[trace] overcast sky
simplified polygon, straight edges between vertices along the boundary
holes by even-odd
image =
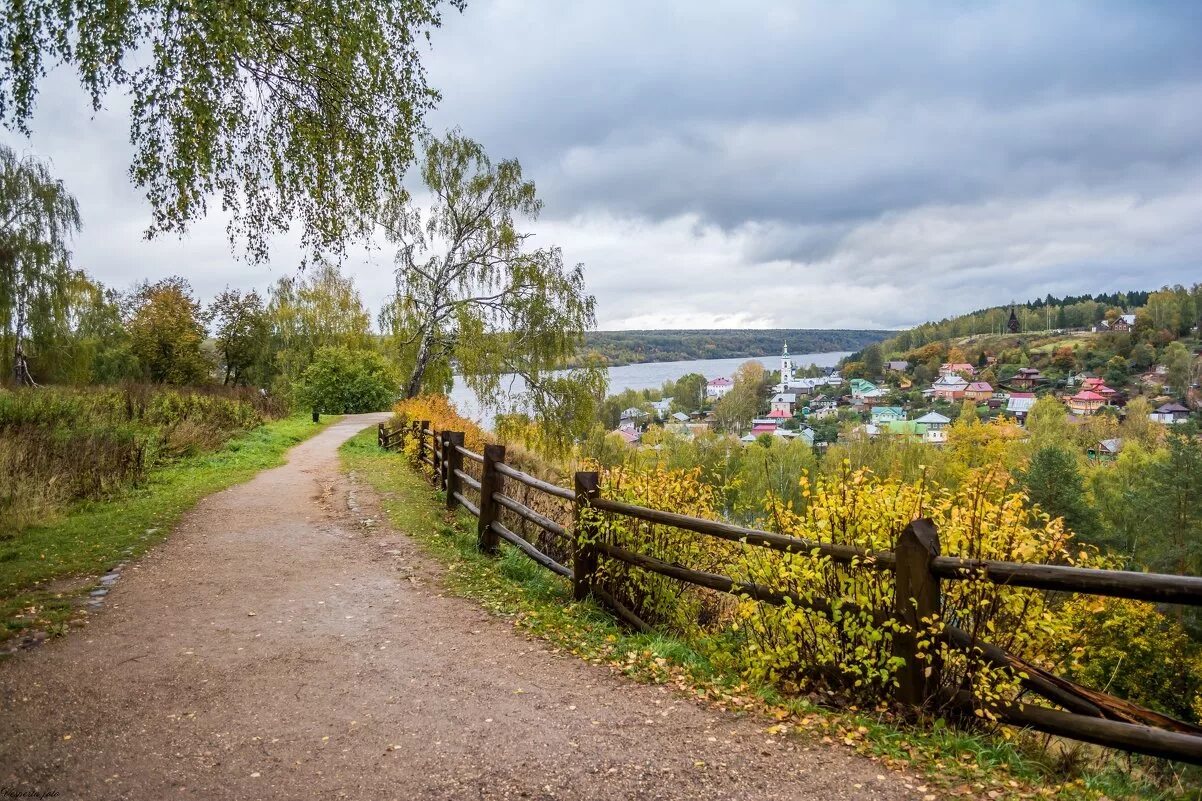
[[[429,122],[436,132],[457,124],[496,158],[517,156],[547,202],[536,239],[562,246],[568,262],[583,262],[602,328],[733,327],[898,327],[1013,299],[1202,282],[1202,2],[862,3],[470,0],[464,15],[449,10],[427,57],[431,81],[445,96]],[[206,220],[183,239],[142,240],[149,207],[128,181],[128,121],[119,97],[95,117],[69,75],[55,74],[43,89],[31,139],[0,133],[17,150],[47,159],[80,200],[86,226],[75,247],[78,264],[106,283],[123,288],[140,278],[182,273],[205,298],[227,285],[265,287],[300,261],[295,242],[278,242],[270,266],[249,266],[232,255],[221,219]],[[355,252],[347,263],[373,309],[392,287],[390,252]]]

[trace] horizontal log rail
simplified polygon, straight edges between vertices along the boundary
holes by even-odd
[[[551,533],[561,537],[568,537],[568,532],[564,527],[553,520],[530,508],[513,498],[500,494],[495,493],[493,497],[498,504],[524,519],[538,526]]]
[[[1029,564],[987,560],[972,560],[940,556],[932,561],[931,570],[934,575],[953,580],[966,580],[981,576],[996,584],[1053,591],[1077,593],[1202,607],[1202,577],[1085,568],[1073,566]]]
[[[540,551],[530,543],[506,527],[499,521],[493,521],[491,527],[497,534],[521,551],[537,563],[566,578],[570,578],[572,574],[571,570]]]
[[[1003,722],[1106,747],[1202,765],[1202,737],[1149,726],[1105,719],[1056,710],[1028,703],[1014,702],[989,710]],[[960,691],[951,699],[956,707],[970,712],[977,708],[968,692]]]
[[[456,501],[474,516],[478,517],[480,512],[479,507],[470,500],[458,492],[451,493],[456,500]]]
[[[505,476],[513,479],[525,485],[539,490],[547,494],[570,501],[575,497],[572,491],[566,488],[558,486],[542,480],[502,463],[498,463],[496,471]]]
[[[727,576],[693,569],[645,555],[633,552],[599,541],[595,546],[599,552],[616,560],[669,577],[714,590],[779,606],[789,606],[808,609],[829,615],[833,610],[832,604],[821,598],[807,599],[795,593],[774,590],[752,582],[739,582]],[[840,605],[850,615],[859,610],[850,605]]]
[[[618,617],[637,631],[644,633],[653,633],[654,629],[602,587],[598,585],[593,587],[592,592],[616,613]]]
[[[813,541],[712,520],[698,518],[599,497],[593,503],[594,508],[658,524],[665,525],[723,539],[772,549],[788,553],[826,556],[837,563],[850,565],[854,563],[866,567],[884,570],[892,568],[894,559],[891,552],[872,553],[849,546]]]
[[[455,450],[464,458],[480,463],[483,463],[484,459],[483,455],[473,452],[462,446],[455,446]]]
[[[457,480],[471,488],[479,492],[481,488],[481,482],[469,474],[459,469],[455,469],[453,473]]]
[[[850,546],[809,540],[720,521],[708,520],[600,497],[596,473],[576,473],[576,491],[541,480],[506,463],[504,447],[489,445],[481,455],[465,448],[460,432],[439,432],[424,421],[411,427],[378,428],[378,444],[386,450],[395,450],[407,433],[417,438],[415,461],[432,468],[434,481],[446,492],[448,509],[460,506],[478,519],[478,547],[495,554],[497,540],[504,540],[539,565],[573,581],[573,595],[579,600],[591,594],[631,628],[646,632],[652,628],[596,580],[598,555],[689,584],[774,605],[806,609],[832,619],[868,615],[877,625],[897,618],[905,625],[894,638],[894,652],[906,665],[899,675],[898,702],[923,705],[935,699],[947,707],[972,711],[972,697],[966,692],[934,698],[938,666],[922,665],[904,631],[915,622],[906,618],[938,614],[941,601],[939,581],[988,581],[997,585],[1060,593],[1076,593],[1202,607],[1202,577],[972,559],[940,555],[937,535],[929,521],[917,521],[906,528],[893,551],[871,552]],[[941,637],[948,645],[1018,674],[1023,689],[1066,711],[1021,701],[1010,702],[990,711],[1002,722],[1131,752],[1202,764],[1202,728],[1058,677],[956,627],[944,625]],[[581,514],[590,509],[788,554],[826,558],[836,565],[895,573],[896,609],[871,609],[822,597],[811,597],[692,568],[622,548],[602,539],[595,517]],[[562,564],[506,526],[498,517],[503,509],[549,533],[576,543],[572,567]],[[504,492],[506,478],[555,498],[574,502],[575,522],[570,529]],[[479,480],[459,468],[465,458],[483,465]],[[463,494],[466,488],[479,493],[479,505]]]

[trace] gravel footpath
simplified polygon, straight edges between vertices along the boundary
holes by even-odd
[[[349,481],[339,473],[337,446],[382,415],[349,416],[293,450],[286,465],[203,500],[164,543],[127,568],[85,630],[0,662],[0,798],[34,790],[61,798],[100,799],[640,799],[917,799],[903,777],[841,748],[764,735],[765,722],[705,709],[662,688],[633,684],[600,667],[554,653],[468,601],[440,595],[439,569],[410,540],[378,523],[367,536],[361,520],[374,503],[366,486],[354,487],[358,512],[348,510]]]

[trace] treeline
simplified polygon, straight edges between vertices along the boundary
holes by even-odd
[[[976,335],[1006,333],[1012,307],[1019,324],[1020,333],[1052,330],[1087,329],[1106,321],[1111,322],[1123,314],[1139,314],[1141,310],[1148,319],[1148,324],[1156,328],[1178,328],[1184,333],[1202,317],[1202,284],[1196,284],[1191,288],[1180,286],[1166,287],[1158,291],[1133,291],[1121,293],[1104,293],[1059,297],[1052,295],[1018,304],[996,306],[921,324],[881,342],[881,350],[886,353],[901,353],[929,343]]]
[[[586,333],[584,352],[576,361],[581,362],[590,357],[602,357],[609,365],[622,364],[710,359],[763,357],[778,354],[786,341],[792,353],[813,353],[857,350],[889,336],[889,331],[849,329],[758,329],[752,330],[730,329],[698,329],[694,330],[653,330],[595,331]]]
[[[305,373],[331,349],[347,363],[369,360],[373,371],[391,371],[389,387],[400,383],[394,367],[371,357],[385,342],[371,331],[371,317],[351,279],[332,264],[319,263],[300,275],[282,277],[263,295],[256,291],[227,288],[206,305],[199,302],[188,280],[177,276],[139,284],[126,291],[107,288],[81,271],[69,271],[61,284],[46,290],[55,301],[29,315],[25,336],[18,339],[15,329],[0,330],[5,374],[26,377],[23,383],[79,386],[136,382],[183,386],[219,385],[266,388],[274,395],[302,402],[306,388]]]

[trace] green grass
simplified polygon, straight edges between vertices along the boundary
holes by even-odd
[[[61,635],[79,610],[78,595],[89,587],[86,577],[101,574],[123,559],[135,557],[166,536],[184,512],[205,496],[251,478],[260,471],[283,463],[284,452],[337,418],[329,417],[316,427],[308,416],[297,415],[268,423],[236,437],[214,452],[188,457],[153,471],[143,486],[128,489],[112,500],[82,503],[44,523],[26,529],[8,539],[0,539],[0,615],[5,623],[0,631],[0,641],[33,628]],[[69,590],[60,591],[45,586],[59,579],[85,578]]]
[[[1101,762],[1087,760],[1074,750],[1064,755],[1057,745],[1047,749],[1039,738],[1005,729],[1010,736],[952,727],[939,720],[911,726],[883,710],[833,709],[817,706],[804,698],[783,696],[775,687],[748,682],[739,674],[721,635],[690,643],[661,634],[636,634],[620,628],[609,614],[592,602],[572,602],[569,584],[503,543],[500,558],[486,557],[475,548],[475,520],[464,512],[448,513],[436,492],[402,457],[377,449],[373,432],[364,432],[342,445],[343,466],[372,485],[381,495],[383,510],[395,528],[411,536],[447,567],[447,589],[511,620],[518,629],[548,641],[556,649],[598,664],[609,664],[634,680],[673,685],[679,692],[725,710],[763,714],[769,735],[790,735],[843,744],[890,767],[908,769],[933,794],[977,798],[1134,799],[1163,801],[1202,798],[1187,778],[1172,781],[1163,762],[1135,760],[1136,775],[1125,769],[1121,754]],[[1150,768],[1163,771],[1156,782],[1141,778]]]

